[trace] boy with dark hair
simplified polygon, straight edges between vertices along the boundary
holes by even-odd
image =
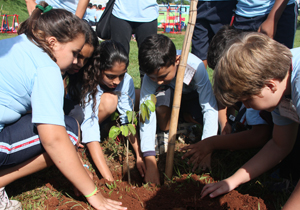
[[[300,96],[299,92],[300,84],[299,80],[300,74],[300,48],[289,50],[288,48],[265,35],[260,33],[252,32],[254,33],[244,33],[231,42],[216,66],[214,74],[214,90],[216,97],[223,105],[228,106],[232,105],[238,101],[242,101],[246,107],[261,110],[271,111],[274,123],[273,136],[260,151],[234,174],[230,177],[220,182],[206,185],[202,191],[202,197],[206,196],[215,197],[230,191],[242,184],[258,176],[273,167],[286,157],[292,149],[296,139],[300,113]],[[300,209],[300,204],[299,198],[300,194],[300,183],[298,183],[290,198],[282,209]]]
[[[212,40],[208,49],[207,56],[207,61],[208,65],[211,69],[215,69],[215,65],[216,66],[224,51],[225,50],[228,43],[229,42],[243,32],[242,30],[236,29],[232,26],[226,25],[224,25],[216,34],[212,39]]]
[[[224,50],[225,49],[228,42],[242,32],[242,30],[236,29],[233,27],[228,25],[224,25],[216,34],[212,39],[212,40],[208,49],[207,56],[207,62],[209,67],[213,69],[214,69]],[[235,113],[236,109],[232,107],[227,108],[218,103],[219,111],[220,135],[224,135],[232,133],[232,129],[227,117],[231,115],[235,115]]]
[[[159,184],[159,174],[155,158],[155,143],[156,125],[161,131],[168,132],[171,114],[171,110],[176,79],[176,75],[178,68],[181,52],[176,50],[175,46],[171,39],[161,34],[156,34],[148,37],[143,41],[139,49],[139,64],[141,69],[145,74],[140,95],[140,104],[149,98],[151,93],[157,96],[156,111],[150,113],[150,117],[145,122],[140,124],[140,128],[141,148],[146,165],[145,181]],[[208,76],[207,72],[202,61],[193,54],[189,54],[184,80],[181,104],[181,114],[186,121],[201,124],[203,124],[203,130],[202,139],[212,136],[217,134],[218,126],[218,112],[217,105]],[[165,137],[165,145],[160,145],[165,148],[169,137]],[[204,161],[203,165],[210,165],[210,163]]]

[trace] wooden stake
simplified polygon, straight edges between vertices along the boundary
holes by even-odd
[[[175,88],[173,104],[171,117],[169,134],[168,145],[167,157],[166,162],[165,173],[170,180],[172,177],[173,165],[175,145],[176,136],[178,123],[178,120],[180,108],[182,92],[183,82],[187,61],[193,33],[196,20],[197,12],[197,4],[198,0],[191,0],[189,16],[189,20],[186,31],[183,46],[179,65],[177,75]]]

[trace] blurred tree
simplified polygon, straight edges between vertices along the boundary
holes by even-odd
[[[164,4],[173,3],[179,5],[181,4],[186,5],[190,5],[190,1],[188,0],[157,0],[157,3],[160,4]]]
[[[175,0],[174,3],[180,5],[181,4],[186,5],[190,5],[190,1],[188,0]]]
[[[172,3],[175,1],[173,0],[157,0],[158,5],[159,4],[163,4]]]

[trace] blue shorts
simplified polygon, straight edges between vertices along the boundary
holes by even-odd
[[[197,17],[192,39],[192,50],[191,52],[202,60],[207,60],[207,53],[210,41],[211,41],[214,35],[218,32],[220,28],[224,25],[230,24],[231,19],[234,13],[233,11],[236,6],[236,1],[198,1],[197,8]]]
[[[36,126],[32,122],[32,114],[26,114],[17,121],[11,124],[5,126],[0,133],[0,168],[6,168],[14,166],[26,161],[41,154],[45,152],[39,138]],[[69,116],[65,116],[66,129],[70,139],[74,145],[78,142],[78,125],[75,119]]]
[[[193,91],[187,94],[182,94],[181,104],[180,109],[180,115],[181,117],[183,113],[187,113],[191,115],[193,119],[197,121],[199,124],[203,124],[203,120],[202,109],[199,103],[199,96],[197,92],[198,91]],[[161,106],[163,105],[171,108],[173,104],[174,89],[168,86],[162,85],[157,88],[155,95],[157,100],[156,105],[156,107]]]
[[[79,104],[75,104],[71,99],[65,98],[64,99],[64,104],[63,108],[65,115],[71,116],[72,117],[77,120],[77,122],[81,125],[84,119],[84,113],[82,108]]]
[[[289,48],[292,49],[294,44],[294,39],[296,31],[297,26],[298,8],[297,3],[292,3],[294,4],[287,5],[280,18],[277,24],[277,30],[273,40],[275,40],[283,44]],[[265,15],[253,17],[244,17],[237,15],[235,17],[233,24],[234,27],[245,31],[257,31],[260,25],[265,21],[268,16],[268,14]]]

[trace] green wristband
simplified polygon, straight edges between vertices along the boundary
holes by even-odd
[[[97,187],[95,186],[96,187],[94,191],[90,194],[89,195],[85,195],[86,198],[90,197],[96,194],[97,192]]]

